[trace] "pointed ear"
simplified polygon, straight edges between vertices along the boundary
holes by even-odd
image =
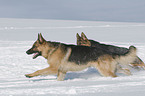
[[[76,34],[77,40],[78,40],[82,39],[81,38],[78,33]]]
[[[77,39],[77,45],[79,45],[82,40],[83,39],[79,36],[78,32],[76,35]]]
[[[39,34],[38,35],[38,40],[41,45],[43,43],[47,41],[43,38],[43,37],[41,33]]]
[[[83,40],[88,40],[88,39],[84,33],[82,31],[81,36]]]

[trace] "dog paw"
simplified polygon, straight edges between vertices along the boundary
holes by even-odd
[[[31,78],[34,77],[29,74],[24,75],[28,78]]]

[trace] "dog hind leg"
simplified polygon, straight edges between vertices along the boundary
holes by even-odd
[[[115,75],[116,66],[116,62],[111,60],[113,60],[113,59],[109,57],[111,56],[108,57],[103,57],[99,58],[98,62],[94,63],[93,66],[94,67],[98,70],[101,75],[107,77],[117,77],[116,73]]]
[[[117,75],[113,72],[109,70],[104,70],[100,69],[102,70],[99,69],[98,70],[101,74],[102,76],[107,77],[117,77]]]
[[[132,62],[131,61],[131,66],[135,68],[138,67],[140,67],[144,69],[145,71],[145,65],[143,61],[137,56],[135,60]]]
[[[64,81],[66,73],[67,72],[63,72],[59,70],[58,69],[57,81]]]

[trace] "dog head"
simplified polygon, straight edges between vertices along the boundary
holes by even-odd
[[[25,52],[29,55],[31,54],[35,54],[33,56],[33,59],[37,58],[37,57],[42,55],[42,52],[45,48],[46,44],[46,40],[42,37],[41,32],[39,35],[38,33],[38,38],[33,45],[32,48],[31,48]]]
[[[91,46],[91,43],[83,32],[81,34],[81,38],[77,32],[77,37],[76,35],[77,39],[77,45],[87,46]]]

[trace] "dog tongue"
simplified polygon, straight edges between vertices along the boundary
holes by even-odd
[[[35,53],[33,56],[33,59],[35,59],[39,53]]]

